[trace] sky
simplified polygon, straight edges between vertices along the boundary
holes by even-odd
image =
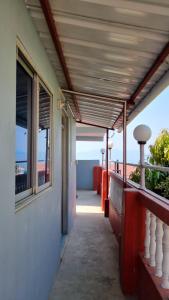
[[[135,163],[139,163],[139,146],[133,136],[133,132],[136,126],[143,124],[147,125],[151,128],[152,132],[151,139],[147,143],[145,147],[145,156],[148,157],[149,155],[149,145],[152,145],[157,137],[160,133],[162,129],[166,128],[169,129],[169,86],[145,108],[127,127],[127,162]],[[105,142],[82,142],[78,141],[76,145],[76,156],[77,160],[84,159],[101,159],[101,155],[100,150],[101,148],[105,148]],[[113,145],[112,152],[111,157],[112,155],[112,160],[117,160],[122,161],[122,133],[115,132],[112,137]]]

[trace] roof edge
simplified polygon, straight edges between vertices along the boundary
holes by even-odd
[[[138,103],[128,117],[127,125],[139,114],[157,97],[158,96],[169,86],[169,71],[167,71],[157,83],[145,97],[145,98],[142,99],[141,102]]]

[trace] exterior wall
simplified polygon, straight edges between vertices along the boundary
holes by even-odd
[[[77,163],[77,190],[92,190],[93,188],[93,170],[94,166],[99,165],[99,161],[97,160],[78,160]]]
[[[58,87],[56,76],[50,64],[44,49],[35,30],[34,26],[26,8],[23,0],[6,0],[0,2],[0,38],[1,42],[0,53],[0,136],[1,143],[0,150],[0,262],[0,299],[7,300],[47,300],[49,291],[53,282],[54,275],[58,266],[62,241],[61,230],[61,124],[61,112],[57,110],[56,103],[57,99]],[[18,35],[19,37],[28,53],[29,53],[42,78],[48,85],[53,94],[54,106],[53,119],[54,117],[54,158],[53,162],[54,174],[53,183],[52,187],[36,196],[30,204],[16,211],[15,208],[15,117],[16,95],[16,40]],[[70,139],[72,142],[69,166],[69,231],[72,225],[72,220],[75,213],[75,187],[76,183],[75,178],[75,126],[74,121],[70,119]]]

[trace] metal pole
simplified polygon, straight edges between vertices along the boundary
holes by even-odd
[[[106,182],[107,192],[106,197],[108,200],[108,163],[109,159],[108,150],[108,141],[109,135],[109,131],[107,128],[106,142],[106,164],[107,178]]]
[[[140,185],[141,189],[145,189],[145,168],[143,167],[144,163],[144,143],[139,143],[140,145],[140,173],[141,171]]]
[[[110,157],[109,158],[111,164],[111,147],[109,150],[109,155]]]
[[[108,191],[108,163],[109,159],[108,150],[108,143],[109,133],[109,129],[107,129],[106,134],[106,192],[105,207],[105,217],[109,217],[109,206]]]
[[[126,149],[127,143],[127,132],[126,128],[127,124],[126,123],[126,112],[127,106],[125,101],[123,108],[123,180],[124,186],[126,186],[127,178],[126,166],[127,160],[127,153]]]
[[[116,171],[119,175],[120,172],[119,171],[119,161],[117,159],[116,164]]]

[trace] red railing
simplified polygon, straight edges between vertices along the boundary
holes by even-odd
[[[124,189],[123,180],[119,175],[109,171],[110,178],[109,187],[109,219],[120,246],[120,273],[122,290],[126,294],[137,294],[141,300],[144,299],[169,299],[169,215],[169,207],[168,203],[159,199],[157,195],[149,194],[148,192],[138,189],[131,183],[127,183],[127,185]],[[102,193],[104,198],[105,183],[102,176]],[[147,252],[149,255],[145,256]]]

